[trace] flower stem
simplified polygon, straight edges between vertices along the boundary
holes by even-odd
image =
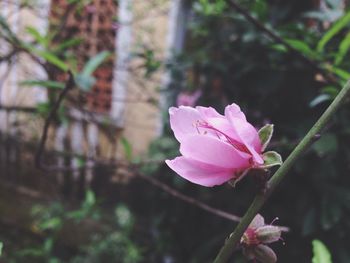
[[[263,194],[259,194],[257,195],[237,226],[234,231],[226,241],[213,263],[223,263],[227,262],[236,246],[239,242],[241,237],[248,226],[262,207],[270,195],[285,177],[287,173],[297,160],[308,148],[315,140],[318,136],[318,135],[348,96],[350,92],[350,79],[345,85],[331,104],[301,141],[291,153],[286,160],[267,183],[267,191]]]

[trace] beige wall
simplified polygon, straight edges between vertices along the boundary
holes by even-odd
[[[127,90],[127,102],[125,105],[125,119],[123,135],[132,143],[135,153],[145,153],[150,142],[157,136],[157,132],[160,119],[160,112],[158,103],[159,97],[159,89],[162,85],[163,70],[157,73],[151,79],[147,80],[143,78],[144,71],[139,70],[136,72],[131,72]],[[146,46],[156,51],[156,57],[161,60],[165,59],[166,40],[168,29],[168,17],[170,5],[170,1],[154,0],[145,1],[141,0],[134,0],[133,9],[133,47],[137,50],[138,46]],[[142,61],[134,61],[130,67],[137,68]],[[155,99],[155,103],[145,103],[149,98]]]

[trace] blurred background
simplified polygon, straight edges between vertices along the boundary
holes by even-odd
[[[269,148],[279,151],[285,159],[350,77],[350,16],[348,0],[50,0],[0,0],[0,194],[0,262],[119,262],[123,263],[154,262],[211,262],[226,238],[233,230],[238,216],[243,215],[259,188],[253,178],[246,178],[234,189],[229,185],[207,188],[191,184],[173,173],[163,162],[178,155],[178,144],[169,128],[167,108],[174,105],[201,105],[214,107],[220,112],[230,103],[238,103],[257,129],[267,123],[275,124],[275,133]],[[313,255],[312,240],[319,239],[328,247],[334,262],[350,263],[350,165],[350,105],[345,105],[331,122],[321,137],[298,162],[261,212],[268,223],[278,216],[277,224],[290,227],[290,232],[283,234],[284,241],[272,245],[281,262],[311,262]],[[247,262],[238,250],[230,261],[236,263]]]

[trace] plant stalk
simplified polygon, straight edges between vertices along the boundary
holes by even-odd
[[[348,81],[331,104],[296,147],[281,166],[275,173],[267,183],[267,189],[265,193],[257,195],[237,226],[232,234],[227,239],[213,263],[226,263],[229,259],[233,251],[240,241],[243,234],[251,222],[265,203],[268,198],[285,177],[287,173],[298,159],[316,139],[321,131],[328,123],[331,118],[346,99],[350,92],[350,79]]]

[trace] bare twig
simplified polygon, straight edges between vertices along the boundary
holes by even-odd
[[[189,204],[197,207],[210,213],[215,215],[235,222],[239,222],[241,218],[237,216],[221,210],[210,206],[196,199],[181,193],[178,191],[161,182],[155,178],[150,176],[147,176],[141,173],[136,173],[138,177],[139,177],[166,192],[174,197],[183,201]]]
[[[230,220],[234,222],[240,222],[241,218],[241,217],[210,206],[192,197],[186,195],[178,191],[164,183],[163,183],[154,177],[144,175],[144,174],[137,172],[136,171],[136,175],[146,181],[174,197],[191,205],[201,209],[219,217],[221,217]],[[283,226],[278,226],[281,230],[285,232],[289,232],[291,230],[287,227]]]
[[[34,107],[30,107],[18,106],[11,106],[1,105],[0,103],[0,110],[6,111],[10,112],[15,111],[29,113],[34,113],[38,110]]]

